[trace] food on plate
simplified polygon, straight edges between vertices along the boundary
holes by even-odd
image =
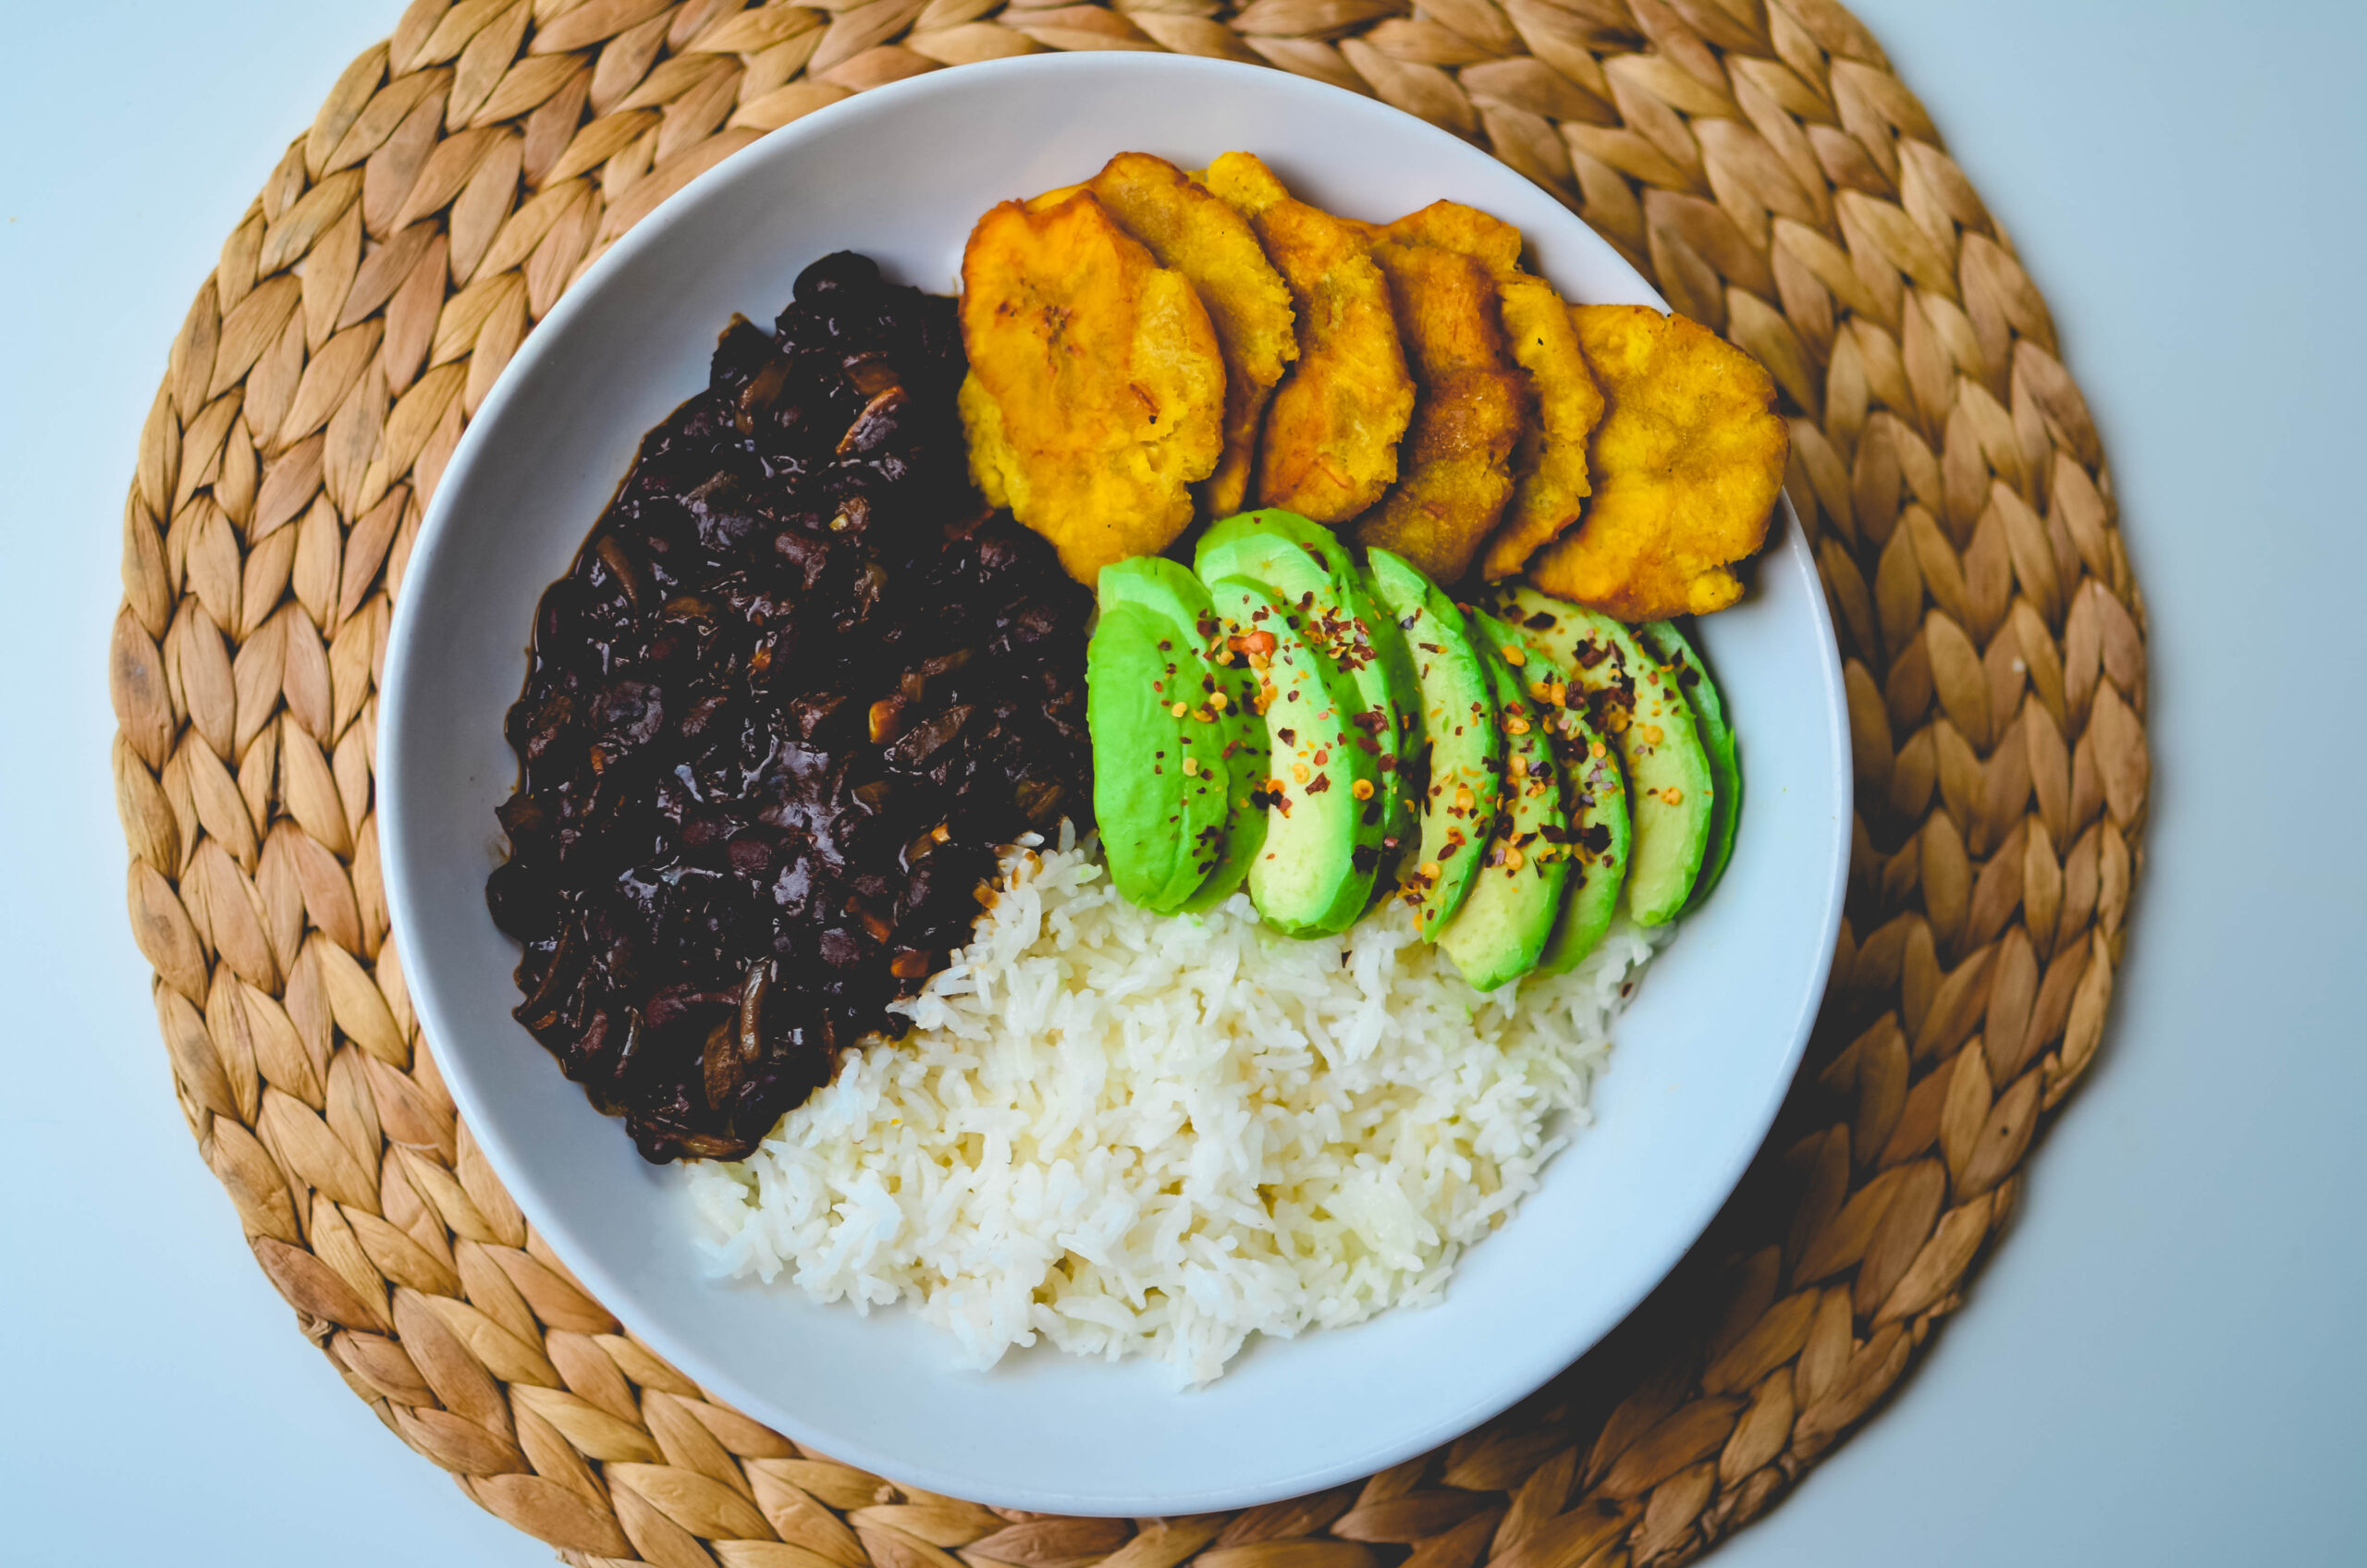
[[[1500,520],[1514,491],[1511,460],[1529,415],[1527,390],[1503,340],[1495,282],[1478,262],[1453,251],[1384,239],[1371,249],[1385,276],[1417,393],[1396,483],[1355,525],[1356,537],[1367,545],[1389,548],[1438,580],[1461,580]]]
[[[1642,925],[1663,925],[1699,903],[1723,864],[1739,801],[1739,770],[1714,684],[1673,624],[1652,628],[1653,650],[1615,620],[1526,587],[1498,587],[1491,614],[1465,611],[1416,566],[1383,549],[1362,560],[1331,531],[1290,513],[1268,510],[1224,519],[1203,533],[1194,556],[1198,582],[1171,559],[1141,558],[1104,570],[1104,633],[1148,648],[1159,628],[1131,616],[1147,600],[1174,631],[1196,617],[1200,583],[1213,603],[1214,619],[1141,655],[1134,683],[1159,694],[1163,678],[1183,694],[1146,718],[1105,719],[1096,692],[1097,798],[1120,894],[1154,912],[1206,909],[1232,887],[1208,885],[1245,811],[1265,810],[1267,833],[1249,864],[1253,903],[1277,929],[1301,937],[1338,933],[1361,916],[1372,893],[1394,889],[1415,911],[1417,934],[1442,944],[1476,989],[1494,989],[1533,972],[1564,973],[1597,945],[1623,907]],[[1264,793],[1236,791],[1227,810],[1177,803],[1182,784],[1160,770],[1196,746],[1191,769],[1213,775],[1234,751],[1215,724],[1227,704],[1194,704],[1237,654],[1250,665],[1246,706],[1264,717],[1271,778]],[[1719,740],[1703,740],[1701,713],[1717,713]]]
[[[1333,651],[1331,633],[1315,625],[1312,612],[1286,602],[1261,582],[1227,575],[1208,583],[1227,653],[1240,659],[1259,680],[1255,706],[1265,723],[1269,753],[1267,838],[1247,876],[1248,891],[1257,912],[1279,930],[1294,935],[1335,934],[1355,922],[1368,905],[1382,855],[1381,813],[1372,809],[1380,790],[1380,761],[1355,721],[1359,709],[1357,688]]]
[[[1712,774],[1677,673],[1650,655],[1626,628],[1612,619],[1523,587],[1502,593],[1497,600],[1502,617],[1560,669],[1573,669],[1593,728],[1612,737],[1625,768],[1633,823],[1632,856],[1625,881],[1628,907],[1639,925],[1664,925],[1684,912],[1708,850],[1715,796]]]
[[[571,570],[543,596],[527,689],[509,717],[521,780],[501,815],[512,849],[486,888],[498,925],[521,942],[519,1017],[654,1161],[687,1157],[716,1266],[863,1306],[910,1300],[982,1365],[1039,1339],[1081,1354],[1159,1355],[1205,1382],[1256,1332],[1285,1335],[1436,1297],[1461,1253],[1519,1203],[1585,1097],[1637,969],[1715,886],[1734,846],[1742,792],[1735,729],[1679,615],[1723,608],[1740,590],[1730,565],[1760,545],[1786,451],[1766,374],[1690,322],[1624,307],[1571,306],[1521,265],[1518,230],[1452,201],[1377,227],[1303,204],[1252,154],[1228,152],[1196,177],[1147,153],[1119,153],[1088,181],[991,208],[968,236],[958,302],[889,286],[856,255],[815,263],[770,336],[734,318],[704,392],[656,428]]]
[[[1144,153],[1122,153],[1083,186],[1126,233],[1146,246],[1160,265],[1179,271],[1189,280],[1208,311],[1222,353],[1225,379],[1221,458],[1198,490],[1203,515],[1220,517],[1242,508],[1251,481],[1259,429],[1272,390],[1298,352],[1291,293],[1242,214],[1171,163]]]
[[[1735,737],[1724,712],[1722,696],[1697,650],[1675,624],[1662,619],[1635,629],[1638,642],[1674,676],[1687,701],[1707,756],[1714,792],[1711,819],[1702,866],[1683,913],[1700,908],[1721,878],[1733,851],[1742,802],[1742,779]]]
[[[1367,557],[1375,597],[1397,626],[1416,668],[1423,730],[1419,749],[1408,749],[1407,786],[1418,795],[1419,837],[1401,860],[1397,873],[1400,896],[1416,911],[1417,930],[1428,940],[1434,940],[1468,895],[1496,810],[1504,747],[1489,672],[1468,635],[1465,616],[1439,586],[1398,556],[1376,547]]]
[[[1290,512],[1268,509],[1220,520],[1203,533],[1195,550],[1194,569],[1205,582],[1235,575],[1262,583],[1298,614],[1304,631],[1351,681],[1355,694],[1349,719],[1355,746],[1371,756],[1378,770],[1378,791],[1363,807],[1380,825],[1384,861],[1412,837],[1417,802],[1406,787],[1402,759],[1420,743],[1421,713],[1417,678],[1404,639],[1391,619],[1381,614],[1346,546],[1328,529]]]
[[[1587,447],[1605,409],[1603,396],[1588,371],[1567,308],[1551,287],[1531,276],[1521,275],[1499,280],[1500,309],[1512,352],[1527,375],[1538,419],[1526,448],[1516,460],[1517,484],[1502,525],[1486,545],[1480,567],[1482,576],[1493,582],[1517,574],[1539,548],[1565,533],[1576,521],[1591,488]]]
[[[1123,897],[1157,913],[1172,913],[1195,893],[1220,857],[1227,819],[1227,768],[1217,727],[1191,713],[1214,683],[1213,669],[1168,619],[1136,603],[1104,601],[1087,652],[1088,712],[1094,750],[1094,805],[1113,882]]]
[[[1098,591],[1103,606],[1126,603],[1139,606],[1167,619],[1177,666],[1167,677],[1172,683],[1188,662],[1194,680],[1170,697],[1171,715],[1176,701],[1189,702],[1188,717],[1210,734],[1196,739],[1195,769],[1214,768],[1226,801],[1226,815],[1212,839],[1203,833],[1200,883],[1179,908],[1196,913],[1230,896],[1246,876],[1266,840],[1270,754],[1265,724],[1257,705],[1259,678],[1243,658],[1228,649],[1207,587],[1184,566],[1162,557],[1139,557],[1103,569]],[[1211,740],[1218,754],[1202,762]]]
[[[979,489],[1055,545],[1072,576],[1091,584],[1102,566],[1134,555],[1158,553],[1184,531],[1194,516],[1193,486],[1212,473],[1221,454],[1225,373],[1215,328],[1190,281],[1125,233],[1089,193],[1079,191],[1042,210],[1007,202],[980,217],[963,251],[961,325],[972,378],[960,401]]]
[[[1389,223],[1380,232],[1400,244],[1427,246],[1465,255],[1481,263],[1490,276],[1498,279],[1518,275],[1524,242],[1518,228],[1466,204],[1441,199]]]
[[[1564,973],[1597,946],[1623,908],[1641,925],[1663,925],[1697,905],[1722,864],[1739,798],[1738,770],[1714,684],[1673,624],[1652,628],[1654,652],[1617,621],[1526,587],[1498,587],[1491,613],[1464,611],[1411,562],[1376,548],[1362,561],[1332,533],[1296,515],[1269,509],[1220,521],[1200,537],[1194,566],[1213,604],[1214,620],[1145,656],[1135,685],[1174,682],[1184,699],[1122,728],[1094,710],[1097,797],[1120,894],[1154,912],[1208,908],[1232,886],[1206,887],[1245,811],[1264,808],[1268,826],[1247,876],[1255,906],[1277,929],[1298,937],[1335,934],[1361,917],[1373,892],[1393,890],[1415,911],[1417,934],[1442,945],[1475,988],[1490,991],[1533,973]],[[1193,768],[1215,771],[1221,703],[1192,705],[1237,654],[1251,667],[1247,706],[1264,717],[1272,778],[1263,795],[1236,791],[1228,813],[1182,806],[1166,759],[1199,746]],[[1104,570],[1104,624],[1148,601],[1177,629],[1196,615],[1196,581],[1172,560],[1143,558]],[[1146,646],[1158,631],[1125,619],[1119,634]],[[1716,712],[1722,741],[1705,743],[1697,714]]]
[[[1632,624],[1725,608],[1742,591],[1732,567],[1762,545],[1788,454],[1788,431],[1764,368],[1695,323],[1642,307],[1571,305],[1522,265],[1519,230],[1471,206],[1442,199],[1384,226],[1332,214],[1297,200],[1253,153],[1226,152],[1196,177],[1147,153],[1120,153],[1089,181],[998,207],[980,220],[964,260],[963,323],[975,367],[960,396],[975,479],[985,496],[1056,540],[1072,572],[1086,582],[1110,561],[1167,550],[1193,523],[1224,517],[1245,496],[1396,554],[1441,582],[1515,578]],[[1187,300],[1199,303],[1218,352],[1165,342]],[[1220,402],[1213,457],[1202,414]],[[1136,359],[1173,374],[1137,376]]]
[[[1560,916],[1537,966],[1540,974],[1561,974],[1576,965],[1600,943],[1619,912],[1632,845],[1632,811],[1618,755],[1589,718],[1584,685],[1575,662],[1562,663],[1551,643],[1527,638],[1528,689],[1544,707],[1547,729],[1563,787],[1569,878]]]
[[[1208,190],[1245,214],[1291,292],[1298,324],[1298,358],[1269,400],[1260,440],[1253,493],[1259,506],[1287,509],[1326,525],[1348,522],[1377,503],[1399,472],[1399,446],[1413,413],[1415,396],[1387,287],[1362,227],[1294,200],[1269,169],[1252,154],[1235,152],[1218,156],[1201,177]]]
[[[1579,524],[1528,562],[1528,578],[1545,592],[1633,623],[1723,610],[1741,596],[1742,584],[1730,567],[1760,549],[1786,469],[1790,428],[1776,411],[1773,379],[1755,360],[1689,319],[1638,306],[1577,305],[1571,312],[1586,358],[1603,394],[1606,409],[1591,442],[1593,492]]]
[[[1186,1384],[1213,1379],[1252,1335],[1295,1336],[1441,1299],[1466,1249],[1486,1240],[1536,1188],[1547,1161],[1584,1118],[1589,1085],[1608,1062],[1613,1020],[1659,936],[1623,923],[1574,974],[1476,994],[1394,902],[1339,937],[1278,941],[1239,896],[1199,918],[1154,915],[1116,896],[1085,839],[1016,851],[1002,891],[963,954],[901,1007],[914,1026],[901,1043],[869,1045],[744,1161],[688,1168],[704,1248],[719,1272],[866,1309],[904,1303],[980,1366],[1030,1343],[1096,1357],[1152,1356]]]
[[[906,1027],[889,1008],[969,939],[979,885],[996,875],[1001,845],[1090,813],[1084,654],[1090,599],[1033,533],[982,508],[969,486],[953,402],[963,364],[951,300],[885,285],[871,263],[842,252],[806,268],[773,334],[736,319],[717,342],[709,386],[655,428],[570,570],[541,596],[526,688],[508,718],[521,778],[499,814],[510,851],[486,887],[496,924],[521,942],[519,1019],[653,1160],[745,1155],[864,1036]]]
[[[1465,905],[1436,938],[1476,990],[1490,991],[1520,978],[1537,966],[1560,914],[1567,879],[1566,815],[1548,731],[1549,704],[1529,694],[1522,672],[1527,657],[1515,633],[1490,616],[1474,612],[1467,621],[1474,644],[1488,673],[1505,744],[1500,807],[1490,837],[1479,845],[1481,864]]]
[[[1484,265],[1495,285],[1503,335],[1527,380],[1533,417],[1514,457],[1515,486],[1510,505],[1480,559],[1481,575],[1491,581],[1516,574],[1535,550],[1567,530],[1576,520],[1588,491],[1587,442],[1602,411],[1603,399],[1587,367],[1566,307],[1550,285],[1519,267],[1522,239],[1515,227],[1463,203],[1440,200],[1391,224],[1383,233],[1398,244],[1428,246],[1466,255]]]

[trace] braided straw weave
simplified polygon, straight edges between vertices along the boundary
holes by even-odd
[[[609,1559],[689,1568],[1575,1568],[1682,1561],[1757,1514],[1895,1387],[2011,1209],[2033,1133],[2093,1060],[2108,1006],[2147,799],[2143,623],[2097,435],[2037,289],[1871,36],[1833,0],[1279,0],[1004,6],[1003,0],[865,0],[822,9],[720,0],[414,0],[391,38],[356,59],[232,235],[187,317],[140,442],[111,657],[117,796],[131,851],[128,895],[183,1110],[262,1267],[371,1410],[480,1503],[580,1563]],[[1672,299],[1768,364],[1796,416],[1789,488],[1821,563],[1843,644],[1859,799],[1846,923],[1809,1061],[1765,1152],[1699,1248],[1613,1339],[1527,1403],[1444,1450],[1326,1494],[1221,1517],[1136,1522],[1029,1516],[901,1488],[800,1448],[713,1402],[621,1329],[528,1228],[454,1115],[390,948],[373,813],[374,681],[420,513],[462,429],[525,333],[603,246],[699,172],[788,120],[868,87],[935,68],[1034,50],[1164,49],[1269,64],[1374,95],[1482,144],[1580,211]]]

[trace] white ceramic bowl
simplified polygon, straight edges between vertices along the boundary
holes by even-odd
[[[515,947],[492,925],[482,890],[503,849],[493,812],[516,779],[502,731],[540,591],[565,570],[647,429],[703,386],[714,337],[734,310],[769,322],[806,262],[839,248],[870,253],[897,279],[950,292],[969,225],[994,202],[1079,180],[1119,150],[1148,150],[1195,168],[1226,149],[1255,150],[1312,202],[1379,220],[1452,196],[1520,226],[1539,270],[1579,301],[1661,303],[1644,281],[1561,203],[1474,147],[1378,103],[1276,71],[1155,54],[1032,56],[928,75],[872,92],[785,128],[705,175],[645,219],[568,294],[511,361],[448,467],[411,558],[385,668],[378,760],[389,904],[411,997],[461,1111],[522,1209],[592,1291],[646,1341],[719,1397],[831,1455],[932,1490],[1036,1510],[1138,1515],[1192,1513],[1299,1493],[1378,1469],[1452,1438],[1530,1392],[1617,1324],[1697,1238],[1762,1140],[1797,1066],[1830,966],[1847,855],[1850,774],[1842,683],[1824,600],[1797,524],[1785,516],[1746,601],[1701,631],[1738,731],[1748,787],[1738,847],[1718,894],[1648,972],[1594,1100],[1599,1121],[1556,1159],[1513,1222],[1467,1256],[1442,1304],[1285,1342],[1257,1341],[1207,1391],[1179,1392],[1164,1366],[1079,1361],[1039,1347],[983,1374],[957,1368],[949,1343],[906,1313],[814,1305],[790,1289],[717,1283],[703,1273],[680,1173],[646,1164],[512,1018]]]

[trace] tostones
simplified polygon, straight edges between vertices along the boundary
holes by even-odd
[[[1488,543],[1481,562],[1481,574],[1491,581],[1516,575],[1535,552],[1567,532],[1576,522],[1591,487],[1588,452],[1589,439],[1604,411],[1604,396],[1588,370],[1566,305],[1544,280],[1523,274],[1499,282],[1499,300],[1503,326],[1515,358],[1526,371],[1538,413],[1532,440],[1515,466],[1515,490],[1501,528]]]
[[[1496,285],[1479,262],[1450,250],[1384,240],[1372,251],[1388,280],[1399,330],[1412,367],[1417,393],[1397,482],[1355,527],[1363,544],[1384,547],[1413,562],[1439,582],[1453,582],[1465,576],[1515,491],[1510,461],[1527,421],[1528,396],[1500,329]]]
[[[1743,586],[1729,566],[1761,547],[1786,469],[1790,427],[1774,410],[1775,384],[1759,362],[1691,320],[1638,306],[1576,306],[1570,313],[1588,363],[1603,391],[1606,410],[1589,446],[1594,492],[1578,529],[1544,549],[1530,564],[1529,579],[1546,592],[1633,623],[1722,609],[1739,598]]]
[[[1469,256],[1485,267],[1490,276],[1500,279],[1517,272],[1524,241],[1518,228],[1468,205],[1442,199],[1394,221],[1384,228],[1387,238],[1400,243],[1427,245]]]
[[[964,251],[960,312],[971,374],[959,399],[979,489],[1054,545],[1067,571],[1090,585],[1109,562],[1163,550],[1193,520],[1192,486],[1210,475],[1222,453],[1223,361],[1209,315],[1184,273],[1159,266],[1147,249],[1126,234],[1090,194],[1078,193],[1038,210],[1006,202],[980,218]]]
[[[1123,153],[1111,159],[1085,187],[1126,233],[1146,246],[1159,264],[1179,271],[1191,282],[1210,316],[1224,360],[1223,451],[1216,469],[1200,486],[1200,503],[1209,518],[1241,510],[1251,481],[1259,429],[1269,397],[1298,352],[1291,292],[1244,216],[1168,161],[1141,153]]]
[[[1500,528],[1488,544],[1480,563],[1482,575],[1491,581],[1516,574],[1532,554],[1575,524],[1589,489],[1586,444],[1604,407],[1601,394],[1588,372],[1565,306],[1549,284],[1520,269],[1521,236],[1515,227],[1468,205],[1441,200],[1388,226],[1389,239],[1460,252],[1485,265],[1497,286],[1502,326],[1514,358],[1525,373],[1536,416],[1515,456],[1515,489]]]
[[[1296,313],[1299,357],[1270,398],[1259,441],[1253,487],[1258,506],[1286,508],[1325,524],[1343,523],[1372,508],[1398,476],[1399,448],[1414,410],[1415,393],[1385,281],[1364,227],[1294,200],[1268,167],[1248,153],[1226,153],[1200,177],[1203,185],[1247,218],[1267,256],[1287,284]]]

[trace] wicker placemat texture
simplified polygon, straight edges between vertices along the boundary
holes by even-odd
[[[2108,1007],[2147,798],[2144,627],[2098,437],[2038,290],[1871,36],[1832,0],[1151,0],[1116,6],[936,0],[744,8],[742,0],[414,0],[391,39],[356,59],[228,240],[190,312],[142,436],[123,532],[126,595],[111,644],[116,791],[132,853],[128,894],[183,1109],[261,1264],[359,1396],[481,1503],[568,1556],[709,1568],[1571,1568],[1680,1561],[1758,1513],[1898,1382],[2012,1207],[2032,1134],[2092,1060]],[[1531,1401],[1443,1451],[1324,1495],[1216,1518],[1133,1522],[1030,1517],[899,1488],[799,1448],[699,1394],[569,1280],[478,1156],[418,1035],[388,937],[373,812],[374,682],[420,512],[463,426],[523,336],[600,248],[693,176],[772,129],[855,91],[944,66],[1044,49],[1165,49],[1270,64],[1379,97],[1478,141],[1574,205],[1669,295],[1769,364],[1797,416],[1789,488],[1822,567],[1845,653],[1859,798],[1847,921],[1810,1059],[1769,1148],[1696,1254],[1614,1339]]]

